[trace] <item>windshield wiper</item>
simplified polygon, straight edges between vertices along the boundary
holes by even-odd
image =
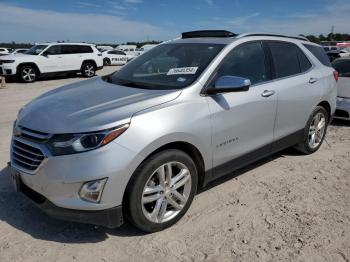
[[[148,87],[152,87],[148,85],[143,83],[139,83],[131,81],[120,79],[116,79],[113,81],[110,75],[109,77],[108,75],[107,80],[108,81],[112,81],[109,83],[112,83],[129,87],[133,87],[137,88],[148,89]]]

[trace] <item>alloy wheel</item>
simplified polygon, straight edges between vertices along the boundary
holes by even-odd
[[[312,120],[309,130],[308,138],[308,142],[311,149],[314,149],[318,147],[322,142],[324,136],[326,125],[326,118],[324,114],[321,112],[317,112],[319,113],[316,113]]]
[[[36,75],[34,69],[29,67],[28,68],[24,68],[22,71],[22,79],[27,82],[31,82],[35,80]]]
[[[154,223],[162,223],[170,220],[180,213],[188,201],[191,191],[192,181],[189,169],[183,164],[179,162],[168,162],[157,168],[149,178],[143,190],[141,201],[142,209],[144,216],[150,221]]]
[[[90,77],[94,76],[95,72],[94,66],[89,64],[88,63],[85,67],[84,71],[86,75],[86,76]]]

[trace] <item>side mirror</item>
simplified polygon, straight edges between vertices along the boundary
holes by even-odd
[[[237,92],[248,91],[251,84],[250,80],[242,77],[230,76],[223,76],[218,78],[215,82],[214,87],[207,89],[207,94],[216,94],[220,93]]]
[[[44,51],[42,54],[43,56],[47,57],[51,54],[47,51]]]

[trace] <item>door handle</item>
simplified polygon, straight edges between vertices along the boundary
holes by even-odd
[[[275,94],[275,91],[271,90],[267,90],[263,91],[264,92],[260,95],[263,97],[269,97]]]
[[[319,80],[316,78],[311,77],[309,80],[309,83],[312,84],[317,82]]]

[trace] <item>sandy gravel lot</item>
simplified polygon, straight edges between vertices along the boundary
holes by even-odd
[[[82,80],[80,77],[43,80],[32,84],[9,83],[6,89],[0,89],[0,258],[0,262],[15,261],[92,261],[96,262],[117,261],[315,261],[350,262],[350,124],[345,122],[337,122],[330,126],[326,137],[327,141],[317,153],[309,156],[298,155],[292,150],[287,150],[259,162],[211,184],[197,195],[188,213],[178,224],[167,230],[158,233],[145,235],[128,225],[113,230],[91,226],[59,221],[49,218],[22,196],[15,194],[10,184],[6,164],[9,159],[9,150],[11,126],[20,107],[33,98],[44,92],[64,84]],[[117,68],[109,67],[98,73],[105,74]]]

